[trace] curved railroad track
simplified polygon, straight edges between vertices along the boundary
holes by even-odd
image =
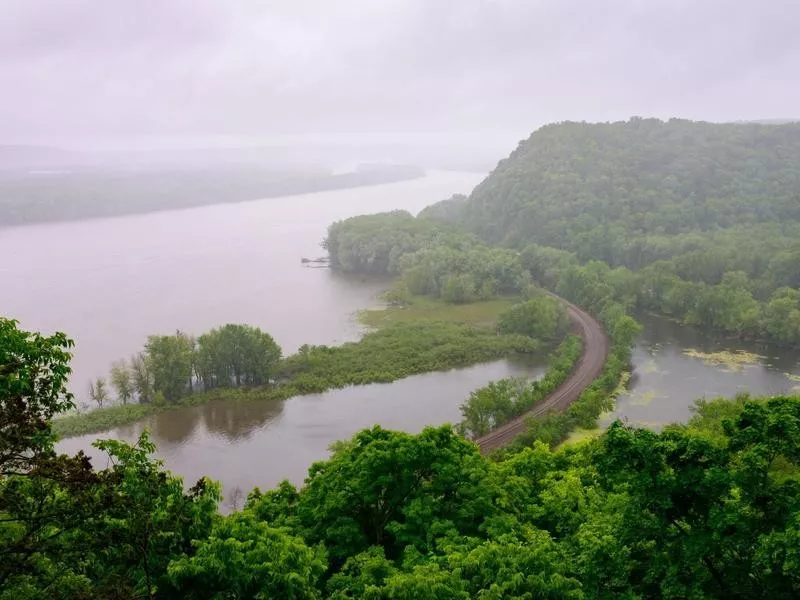
[[[573,331],[583,338],[583,354],[567,379],[544,400],[525,413],[475,440],[482,452],[486,453],[506,445],[526,429],[526,420],[531,417],[541,416],[551,411],[563,411],[599,376],[603,369],[610,347],[608,338],[601,324],[589,314],[573,304],[555,295],[551,294],[567,306],[568,313],[573,325]]]

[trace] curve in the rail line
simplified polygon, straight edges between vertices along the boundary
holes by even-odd
[[[583,353],[569,377],[544,400],[525,413],[475,440],[482,452],[486,453],[506,445],[526,429],[526,420],[531,417],[541,416],[551,411],[563,411],[600,375],[604,367],[610,347],[608,338],[601,324],[590,315],[578,307],[559,297],[555,296],[567,306],[568,314],[573,324],[573,328],[583,339]]]

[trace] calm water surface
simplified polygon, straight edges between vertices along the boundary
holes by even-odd
[[[691,415],[690,408],[697,398],[733,397],[738,393],[748,391],[754,395],[774,395],[784,393],[800,393],[800,352],[767,345],[735,341],[704,333],[663,318],[652,316],[639,316],[645,329],[633,353],[634,370],[628,392],[619,398],[611,418],[624,418],[632,424],[657,428],[665,423],[687,420]],[[688,356],[686,351],[691,349],[704,353],[742,350],[759,356],[756,362],[738,369],[709,365],[700,359]]]
[[[59,445],[63,451],[70,453],[83,449],[93,456],[95,467],[107,466],[104,457],[90,446],[97,437],[111,437],[134,442],[142,430],[148,428],[158,447],[158,454],[173,471],[182,475],[188,484],[205,475],[222,482],[228,503],[232,503],[237,489],[245,494],[257,485],[266,490],[284,479],[301,484],[311,463],[328,457],[328,448],[332,442],[350,437],[359,430],[378,424],[388,428],[418,433],[427,424],[455,423],[460,420],[459,406],[473,390],[492,380],[513,375],[537,378],[545,371],[545,367],[519,362],[499,361],[461,369],[413,376],[390,384],[371,384],[294,398],[281,402],[216,402],[156,415],[132,426],[121,427],[104,434],[94,434],[65,440]]]
[[[90,378],[107,374],[110,363],[140,350],[149,334],[173,332],[177,329],[196,334],[227,322],[254,324],[271,333],[288,354],[303,344],[335,344],[357,338],[360,332],[352,313],[376,303],[376,295],[385,285],[336,275],[328,270],[301,267],[300,258],[324,255],[320,244],[331,221],[365,213],[405,208],[413,213],[454,193],[468,193],[484,176],[475,173],[431,172],[427,177],[399,183],[124,217],[0,229],[0,314],[18,319],[24,329],[47,332],[62,330],[75,339],[72,390],[78,398],[85,397]]]

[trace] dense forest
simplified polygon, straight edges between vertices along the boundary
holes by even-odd
[[[68,457],[54,453],[50,419],[71,407],[72,397],[65,391],[72,342],[62,334],[46,337],[19,330],[15,322],[0,319],[0,468],[0,554],[0,599],[69,599],[372,598],[376,599],[687,598],[795,598],[800,592],[800,570],[797,565],[800,542],[800,400],[791,397],[701,401],[690,424],[668,426],[660,434],[614,423],[603,437],[588,443],[553,450],[538,442],[489,459],[449,427],[429,428],[415,436],[374,427],[338,444],[329,460],[313,464],[301,490],[286,482],[269,491],[252,490],[243,509],[226,516],[218,512],[221,489],[206,478],[188,487],[150,456],[154,448],[145,434],[134,447],[113,440],[96,443],[111,459],[109,468],[95,471],[85,456]]]
[[[800,124],[714,124],[673,119],[669,121],[635,118],[625,122],[599,124],[563,123],[546,126],[521,143],[468,197],[454,197],[422,211],[419,221],[435,222],[452,237],[457,229],[477,235],[489,244],[524,253],[540,284],[545,270],[568,263],[577,266],[596,261],[611,267],[610,277],[629,288],[630,310],[650,310],[673,317],[687,324],[746,338],[759,338],[794,346],[800,342]],[[430,232],[432,224],[418,225]]]

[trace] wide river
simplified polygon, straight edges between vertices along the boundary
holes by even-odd
[[[376,297],[386,284],[336,275],[328,270],[301,267],[300,258],[323,255],[319,244],[330,222],[353,215],[403,208],[413,213],[454,193],[469,192],[483,177],[472,173],[432,172],[425,178],[401,183],[117,218],[0,229],[0,314],[19,319],[23,328],[43,331],[64,330],[76,340],[72,388],[80,399],[92,377],[107,373],[110,362],[138,351],[150,333],[168,333],[178,329],[196,334],[229,321],[255,324],[270,332],[288,354],[304,343],[336,344],[357,338],[362,332],[354,317],[355,311],[380,304]],[[167,466],[190,482],[205,474],[224,483],[228,507],[255,486],[269,488],[285,478],[300,484],[310,463],[326,457],[329,444],[374,424],[414,432],[427,425],[458,421],[460,404],[474,388],[510,374],[537,377],[543,365],[500,361],[464,369],[416,376],[390,384],[355,387],[271,403],[214,403],[157,415],[141,423],[98,434],[66,440],[59,445],[65,452],[88,449],[100,467],[106,464],[90,443],[101,436],[134,441],[143,428],[149,429]],[[634,352],[634,372],[629,392],[621,397],[612,416],[650,427],[688,418],[694,398],[732,395],[747,389],[759,395],[798,391],[800,372],[797,353],[721,340],[659,318],[644,317],[645,330]],[[693,349],[704,353],[742,349],[758,356],[753,363],[737,368],[711,365],[688,353]]]

